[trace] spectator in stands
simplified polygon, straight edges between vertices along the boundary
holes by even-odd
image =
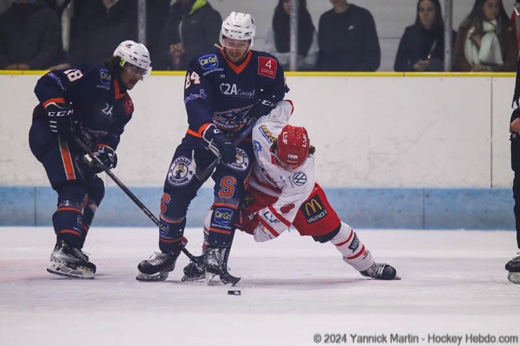
[[[460,25],[455,44],[453,54],[453,65],[455,71],[469,71],[476,72],[499,71],[515,71],[517,56],[517,47],[515,34],[510,19],[503,6],[502,0],[475,0],[474,6],[470,13]]]
[[[319,53],[317,66],[318,70],[327,71],[375,71],[380,67],[381,54],[378,36],[374,20],[369,11],[353,4],[349,4],[346,0],[329,0],[334,8],[322,14],[319,21],[318,33]]]
[[[188,63],[192,58],[210,50],[219,40],[219,36],[222,20],[220,13],[213,8],[207,0],[178,0],[171,4],[168,18],[167,18],[161,42],[162,52],[157,60],[159,69],[183,70],[187,69]]]
[[[83,63],[95,63],[102,64],[105,58],[113,53],[113,49],[121,42],[127,40],[137,41],[137,0],[88,0],[79,2],[75,8],[76,10],[71,20],[70,43],[68,62],[52,68],[66,68],[72,65],[77,65]]]
[[[400,41],[394,65],[394,71],[413,71],[417,72],[428,71],[444,71],[444,23],[442,17],[441,5],[439,0],[419,0],[417,3],[417,10],[415,23],[407,27]],[[456,37],[456,32],[453,31],[452,38],[453,43]]]
[[[291,0],[279,0],[278,4],[275,9],[271,28],[268,30],[265,41],[265,51],[276,56],[284,69],[288,70],[290,66],[290,46],[291,42],[290,23]],[[317,40],[317,33],[310,14],[307,8],[307,0],[299,0],[298,9],[298,32],[297,39],[298,43],[297,60],[297,70],[315,70],[319,50]]]
[[[13,0],[11,6],[0,15],[0,68],[12,70],[46,69],[55,64],[58,57],[62,50],[61,32],[60,29],[61,25],[58,16],[55,11],[42,2],[34,0]]]

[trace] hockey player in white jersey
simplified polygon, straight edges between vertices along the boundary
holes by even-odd
[[[288,122],[294,108],[290,101],[280,101],[268,115],[260,117],[252,131],[253,146],[257,161],[247,188],[247,196],[244,207],[235,221],[235,227],[253,235],[257,242],[269,241],[277,237],[292,225],[302,236],[312,236],[315,241],[321,243],[329,242],[341,253],[343,261],[350,265],[364,276],[384,280],[398,279],[395,268],[387,264],[374,262],[372,255],[348,224],[341,221],[335,211],[329,203],[323,190],[316,182],[315,171],[314,151],[305,128],[289,125]],[[194,263],[190,263],[185,269],[185,280],[192,278],[201,278],[204,272],[201,267],[197,273]],[[207,226],[207,221],[205,221],[205,233]]]

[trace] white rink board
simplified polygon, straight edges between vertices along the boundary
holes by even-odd
[[[313,143],[317,148],[318,176],[322,186],[341,187],[399,187],[469,188],[510,187],[512,176],[509,166],[508,124],[510,113],[510,101],[514,85],[514,78],[464,77],[312,77],[292,76],[287,78],[291,90],[286,97],[295,101],[294,123],[307,126]],[[116,172],[128,186],[161,186],[175,148],[185,133],[187,126],[183,97],[183,76],[153,76],[131,91],[135,106],[134,118],[127,126],[118,150],[119,164]],[[27,136],[36,99],[32,91],[38,75],[0,75],[0,100],[3,106],[0,131],[0,185],[47,185],[45,173],[28,148]]]

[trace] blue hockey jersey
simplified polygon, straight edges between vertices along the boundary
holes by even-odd
[[[48,118],[44,109],[49,102],[62,103],[72,103],[74,110],[74,118],[78,134],[83,141],[92,148],[97,144],[106,144],[115,150],[126,125],[132,116],[134,108],[133,103],[125,88],[117,78],[113,78],[110,73],[105,67],[91,64],[85,64],[75,68],[52,71],[41,77],[36,84],[34,91],[40,103],[35,109],[34,118]]]
[[[277,59],[273,56],[267,53],[252,50],[248,52],[245,59],[240,65],[236,65],[226,59],[225,54],[222,49],[216,48],[207,54],[193,58],[190,63],[186,74],[185,83],[184,100],[187,112],[189,126],[188,133],[199,138],[207,123],[213,123],[224,132],[237,132],[246,124],[249,118],[248,112],[258,99],[267,99],[277,102],[282,100],[288,89],[285,83],[284,72]]]

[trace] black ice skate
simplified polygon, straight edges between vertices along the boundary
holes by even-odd
[[[382,280],[397,280],[401,279],[396,275],[396,270],[390,265],[382,263],[376,263],[374,262],[371,267],[364,271],[360,271],[361,275],[375,279]]]
[[[59,241],[56,245],[50,257],[50,264],[47,270],[50,273],[74,278],[85,279],[93,279],[96,271],[96,266],[90,262],[88,256],[79,249],[72,246],[64,241]]]
[[[229,248],[209,248],[204,252],[203,259],[203,263],[206,273],[206,281],[210,282],[214,277],[218,275],[220,279],[225,285],[230,284],[234,286],[239,282],[241,278],[233,276],[228,272],[227,264],[229,255]]]
[[[139,263],[137,269],[138,267],[139,272],[135,279],[142,281],[162,281],[166,280],[170,272],[174,270],[176,261],[182,251],[179,251],[167,253],[153,253],[149,260],[145,260]]]
[[[183,268],[184,275],[181,280],[182,281],[184,282],[201,281],[205,279],[206,273],[204,266],[200,263],[190,262]]]
[[[516,256],[509,261],[505,266],[505,269],[509,272],[508,275],[508,280],[516,284],[520,284],[520,251]]]

